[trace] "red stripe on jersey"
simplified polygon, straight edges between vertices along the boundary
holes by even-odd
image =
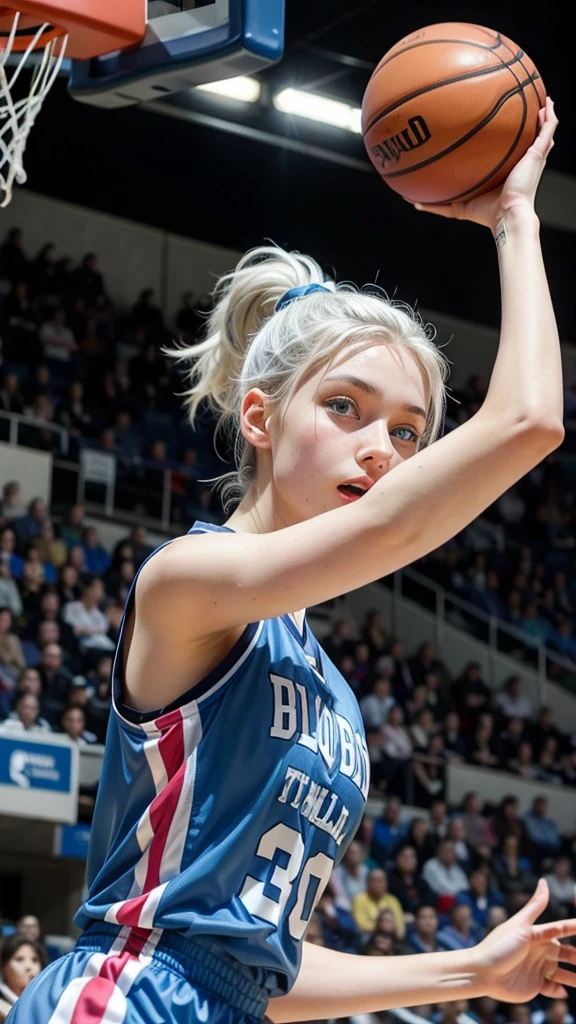
[[[168,835],[173,824],[183,785],[186,769],[184,745],[184,724],[180,711],[170,713],[155,721],[157,728],[162,722],[166,730],[158,741],[158,747],[166,772],[168,782],[150,804],[149,813],[153,837],[148,850],[148,864],[141,896],[126,901],[117,913],[116,918],[119,924],[137,927],[140,923],[140,916],[148,896],[153,889],[160,885],[161,868]]]
[[[106,957],[100,969],[98,976],[92,979],[85,985],[80,994],[72,1015],[69,1019],[70,1024],[106,1024],[107,1017],[106,1012],[120,975],[131,961],[137,961],[150,935],[149,931],[139,930],[131,933],[124,949],[115,955]]]

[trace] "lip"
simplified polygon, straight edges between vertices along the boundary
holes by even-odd
[[[369,490],[374,485],[374,481],[369,477],[366,474],[357,478],[353,478],[343,481],[338,485],[339,487],[347,485],[355,485],[363,488],[365,492]]]
[[[342,501],[346,503],[352,502],[360,500],[363,495],[356,495],[343,493],[342,491],[338,490],[338,493]]]

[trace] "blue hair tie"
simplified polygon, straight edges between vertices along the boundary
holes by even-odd
[[[285,292],[277,302],[273,312],[277,312],[294,301],[311,293],[319,291],[331,292],[331,289],[319,283],[311,283],[306,285],[294,287]]]

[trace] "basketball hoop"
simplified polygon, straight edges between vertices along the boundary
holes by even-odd
[[[31,0],[18,0],[17,9],[11,6],[0,6],[0,209],[10,202],[14,182],[21,184],[27,180],[23,160],[28,137],[44,101],[57,77],[66,54],[74,58],[89,59],[139,43],[144,35],[146,24],[146,0]],[[30,83],[24,94],[16,99],[14,91],[24,68],[32,66]]]
[[[36,29],[25,50],[19,53],[19,60],[15,67],[8,68],[9,57],[18,52],[14,44],[17,37],[21,14],[15,11],[11,31],[6,39],[0,42],[0,207],[6,207],[11,199],[14,180],[22,185],[26,180],[23,159],[28,137],[43,103],[59,72],[65,54],[68,35],[55,29],[52,25],[42,24]],[[13,91],[22,70],[27,64],[31,55],[41,48],[42,52],[39,62],[35,63],[27,94],[15,101]]]

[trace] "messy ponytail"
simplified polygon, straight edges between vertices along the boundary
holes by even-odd
[[[217,430],[233,435],[237,471],[218,477],[218,486],[224,508],[245,495],[255,475],[256,451],[243,437],[240,430],[240,410],[244,396],[252,387],[261,387],[276,410],[283,409],[297,388],[345,349],[380,342],[408,347],[419,366],[429,394],[428,417],[420,447],[430,443],[439,433],[444,415],[447,360],[433,343],[423,322],[405,304],[392,302],[374,290],[359,292],[352,284],[335,285],[326,279],[319,265],[310,257],[266,245],[245,253],[235,270],[219,279],[214,292],[214,308],[207,321],[203,340],[191,346],[181,346],[168,353],[179,361],[191,363],[187,376],[191,385],[184,395],[192,424],[200,404],[205,401],[218,418]],[[278,300],[291,288],[312,283],[322,284],[331,291],[320,290],[274,313]]]

